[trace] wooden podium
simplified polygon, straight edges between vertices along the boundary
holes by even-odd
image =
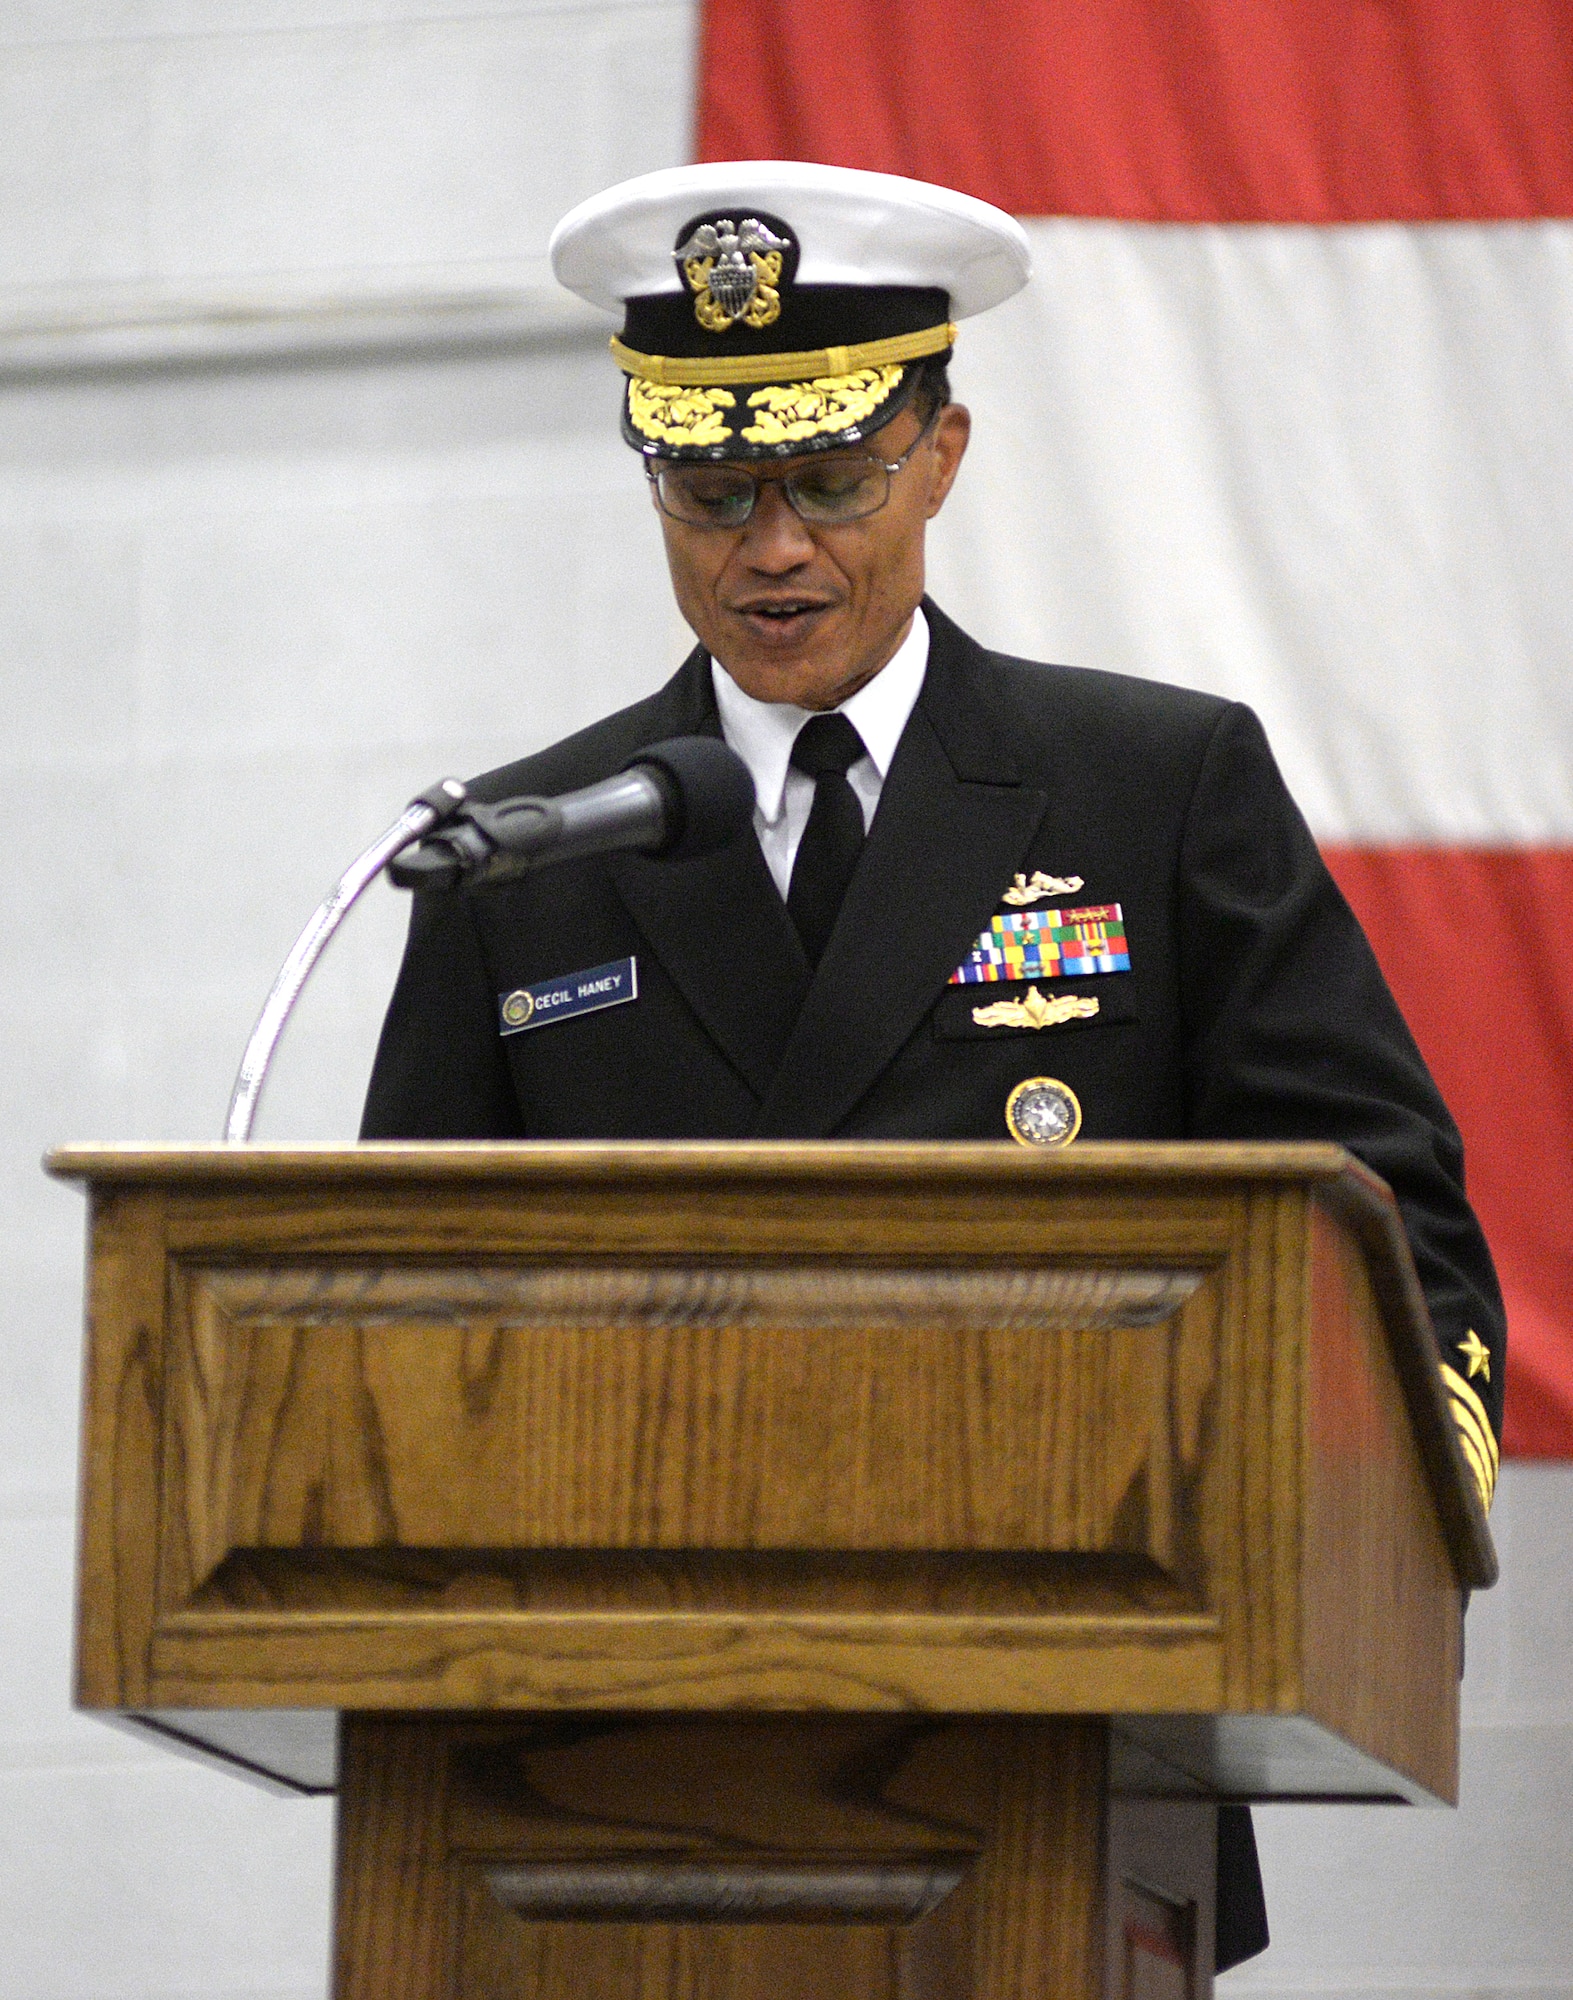
[[[339,1772],[336,2000],[1158,2000],[1210,1991],[1216,1799],[1452,1800],[1456,1788],[1461,1593],[1495,1576],[1489,1533],[1458,1449],[1397,1213],[1383,1187],[1333,1147],[1085,1144],[1042,1155],[1003,1144],[526,1145],[61,1150],[50,1166],[91,1189],[89,1340],[80,1588],[79,1697],[308,1789]]]

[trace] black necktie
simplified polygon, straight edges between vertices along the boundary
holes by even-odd
[[[797,852],[790,881],[787,906],[811,963],[817,967],[858,860],[865,836],[863,809],[847,778],[848,769],[867,753],[855,726],[840,713],[812,716],[802,727],[792,748],[790,763],[816,780],[812,808]]]

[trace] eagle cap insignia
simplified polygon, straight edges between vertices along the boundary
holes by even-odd
[[[715,215],[698,219],[684,231],[674,253],[685,280],[695,295],[695,317],[708,332],[719,334],[738,324],[761,330],[781,317],[781,292],[796,270],[797,244],[789,227],[777,218],[735,214],[731,216]]]

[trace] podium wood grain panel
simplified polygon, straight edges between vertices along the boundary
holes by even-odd
[[[1451,1797],[1457,1778],[1457,1630],[1462,1586],[1490,1582],[1495,1560],[1437,1380],[1435,1349],[1391,1198],[1333,1148],[1079,1146],[1043,1159],[998,1145],[97,1150],[56,1160],[93,1186],[78,1686],[89,1706],[156,1711],[187,1741],[211,1709],[336,1708],[344,1712],[334,1994],[352,2000],[966,2000],[1138,2000],[1157,1981],[1205,2000],[1211,1937],[1214,1797]]]
[[[1193,1692],[1205,1704],[1217,1677],[1200,1644],[1216,1635],[1192,1520],[1217,1330],[1204,1270],[1134,1267],[877,1268],[758,1264],[746,1270],[559,1264],[340,1268],[315,1262],[260,1273],[183,1259],[173,1288],[160,1671],[189,1700],[241,1645],[290,1682],[308,1608],[317,1669],[338,1658],[345,1704],[398,1703],[418,1679],[455,1701],[604,1701],[967,1705],[982,1685],[1000,1705],[1038,1705],[1023,1667],[1052,1621],[1076,1620],[1116,1642],[1115,1685],[1152,1661],[1134,1634],[1197,1652]],[[422,1607],[433,1615],[406,1632],[371,1632],[365,1613]],[[1055,1706],[1086,1707],[1088,1694],[1055,1688]]]
[[[77,1700],[85,1706],[109,1708],[147,1703],[151,1693],[150,1652],[155,1615],[158,1546],[155,1528],[160,1472],[165,1356],[165,1200],[161,1192],[113,1188],[94,1190],[90,1217],[91,1251],[86,1311],[87,1364],[84,1385],[77,1675]]]
[[[566,1146],[82,1151],[56,1160],[96,1190],[80,1670],[84,1699],[102,1706],[943,1711],[1116,1715],[1178,1785],[1247,1793],[1450,1792],[1456,1760],[1456,1616],[1460,1585],[1490,1580],[1491,1546],[1460,1463],[1392,1201],[1334,1148],[1095,1145],[1043,1159],[1001,1146]]]
[[[1307,1394],[1306,1698],[1340,1732],[1370,1745],[1375,1755],[1388,1760],[1402,1746],[1433,1772],[1457,1769],[1459,1705],[1435,1699],[1435,1673],[1461,1674],[1462,1623],[1455,1577],[1440,1523],[1424,1499],[1425,1473],[1418,1454],[1383,1450],[1380,1438],[1402,1432],[1405,1421],[1403,1386],[1389,1351],[1360,1338],[1378,1310],[1370,1275],[1356,1243],[1315,1215],[1309,1275],[1316,1302],[1310,1321],[1311,1369]],[[1352,1645],[1366,1653],[1372,1671],[1356,1680],[1341,1663]],[[1372,1531],[1374,1524],[1401,1521],[1410,1525],[1396,1540]]]
[[[1201,1284],[1202,1273],[1084,1269],[896,1272],[757,1267],[747,1272],[547,1266],[529,1269],[394,1267],[369,1275],[310,1265],[281,1277],[194,1266],[185,1270],[170,1391],[182,1478],[170,1489],[183,1514],[167,1526],[190,1549],[193,1583],[201,1585],[233,1549],[349,1548],[1119,1550],[1168,1568],[1180,1559],[1195,1460],[1177,1463],[1170,1417],[1195,1442],[1211,1382],[1203,1348],[1178,1380],[1176,1311]]]
[[[348,1729],[346,1796],[375,1802],[366,1814],[346,1804],[341,1821],[337,2000],[435,2000],[461,1994],[495,2000],[641,2000],[703,1994],[727,2000],[1016,2000],[1025,1992],[1088,2000],[1103,1994],[1105,1730],[1095,1722],[879,1723],[856,1719],[564,1720],[532,1725],[362,1717]],[[578,1874],[593,1885],[615,1879],[619,1865],[637,1883],[679,1866],[688,1882],[730,1881],[742,1868],[780,1880],[835,1878],[845,1893],[815,1922],[736,1922],[719,1898],[709,1921],[630,1921],[626,1900],[609,1894],[602,1914],[570,1922],[539,1918],[511,1886],[547,1870],[555,1888]],[[897,1873],[928,1877],[939,1888],[914,1915],[891,1922],[880,1895]],[[384,1909],[398,1899],[402,1919],[384,1935],[359,1912]]]

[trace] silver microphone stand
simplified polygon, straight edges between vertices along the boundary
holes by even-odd
[[[245,1049],[229,1103],[223,1138],[231,1142],[249,1142],[259,1101],[280,1037],[316,962],[362,893],[395,856],[455,815],[467,799],[466,787],[456,779],[444,779],[411,802],[395,823],[357,857],[317,909],[291,949],[262,1008]]]

